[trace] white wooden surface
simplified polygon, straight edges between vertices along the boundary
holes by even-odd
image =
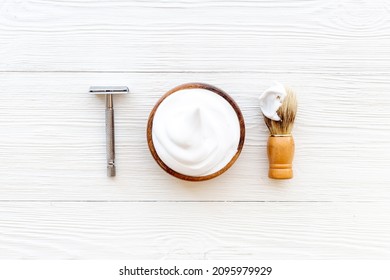
[[[108,1],[0,0],[0,258],[140,258],[144,259],[173,258],[195,259],[312,258],[390,258],[390,151],[390,1],[283,0],[271,1]],[[228,172],[211,181],[199,183],[182,182],[164,173],[151,158],[145,139],[145,131],[148,114],[159,97],[173,86],[190,81],[207,82],[222,88],[235,98],[243,112],[247,127],[246,142],[241,157]],[[295,179],[287,181],[272,181],[267,178],[267,161],[265,151],[267,132],[259,113],[256,98],[275,79],[295,87],[300,103],[294,135],[296,140]],[[104,100],[87,94],[89,85],[128,85],[132,95],[116,98],[116,128],[118,176],[112,180],[105,175]]]

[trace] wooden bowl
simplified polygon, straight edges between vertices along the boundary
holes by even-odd
[[[242,150],[244,144],[245,136],[245,125],[243,116],[238,106],[234,100],[226,93],[220,89],[208,84],[202,83],[189,83],[181,85],[174,88],[169,91],[159,99],[154,107],[150,113],[147,125],[147,140],[150,151],[153,157],[162,169],[171,175],[180,179],[190,181],[202,181],[211,179],[216,177],[222,174],[232,166],[239,156]],[[214,173],[202,176],[191,176],[179,173],[172,169],[163,162],[156,151],[153,141],[152,132],[154,116],[160,104],[170,95],[180,90],[187,89],[193,89],[195,88],[206,89],[219,95],[225,99],[232,107],[236,113],[239,121],[240,131],[240,138],[238,146],[237,151],[229,162],[221,169]]]

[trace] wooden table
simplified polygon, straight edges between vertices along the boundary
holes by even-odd
[[[2,0],[0,6],[0,258],[101,259],[119,258],[138,259],[301,259],[390,258],[390,1],[316,1],[218,1],[198,0],[176,1],[62,1],[47,0],[13,1]],[[167,175],[153,160],[146,143],[146,125],[149,112],[159,97],[172,87],[187,82],[206,82],[222,88],[236,100],[244,115],[247,129],[245,146],[239,159],[228,172],[213,180],[199,183],[184,182]],[[275,80],[294,87],[299,97],[299,110],[294,131],[296,150],[294,165],[295,178],[286,182],[267,179],[268,163],[266,153],[267,130],[260,115],[257,98]],[[132,94],[116,98],[117,178],[106,178],[105,161],[104,99],[88,95],[90,85],[128,85]]]

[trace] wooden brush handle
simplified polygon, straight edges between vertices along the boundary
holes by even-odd
[[[292,163],[294,155],[295,146],[294,141],[292,136],[270,136],[268,139],[267,152],[269,160],[269,178],[276,179],[289,179],[293,177]]]

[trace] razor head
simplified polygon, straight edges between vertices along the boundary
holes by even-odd
[[[92,94],[125,94],[129,93],[129,90],[127,86],[91,86],[89,90],[89,93]]]

